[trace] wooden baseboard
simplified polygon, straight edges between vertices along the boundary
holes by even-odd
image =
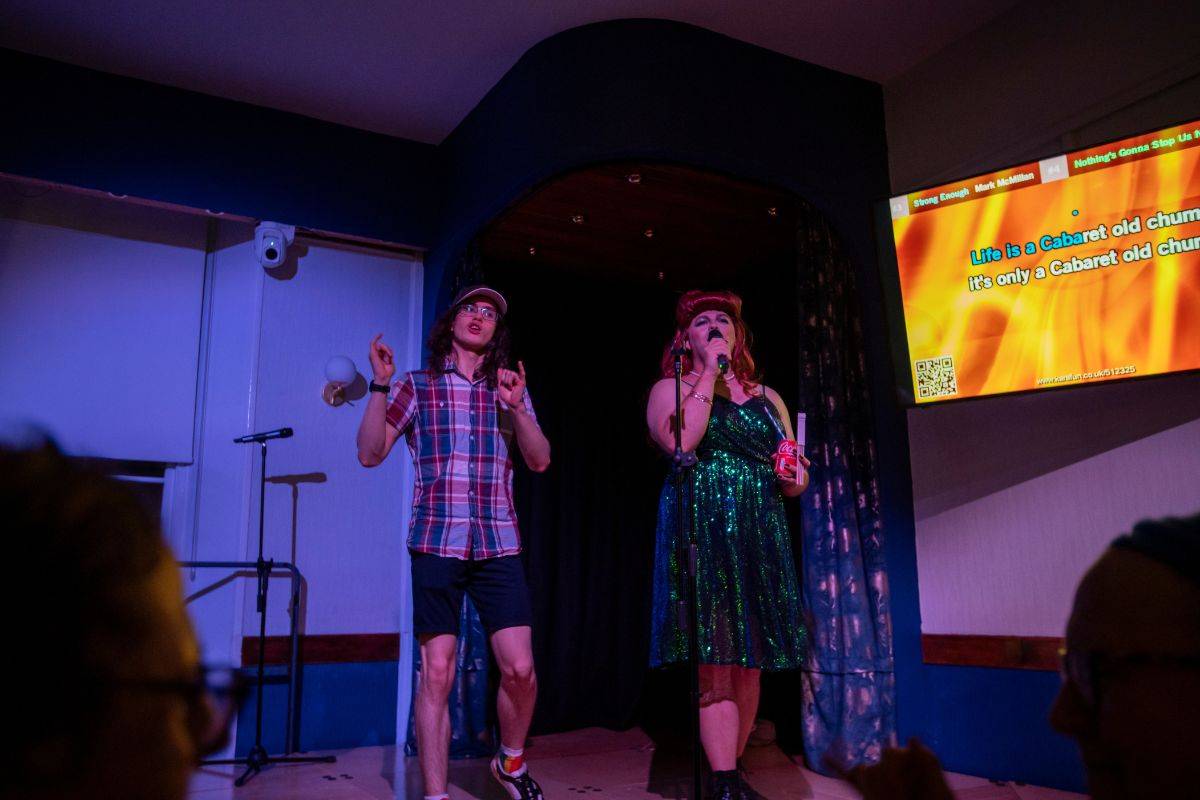
[[[1058,651],[1063,645],[1062,637],[965,635],[957,634],[923,634],[921,638],[924,663],[929,664],[1057,671],[1058,667]]]
[[[383,633],[379,634],[334,634],[301,636],[299,643],[299,661],[303,664],[351,663],[377,661],[396,661],[399,657],[399,633]],[[290,658],[290,638],[286,636],[268,636],[265,640],[264,663],[268,665],[286,665]],[[259,637],[244,637],[242,641],[242,664],[247,665],[257,663]]]
[[[1058,669],[1057,651],[1064,645],[1061,637],[965,635],[958,634],[923,634],[921,638],[924,664],[967,666],[1053,671]],[[307,635],[300,638],[300,661],[304,664],[350,663],[376,661],[394,661],[399,659],[399,635],[395,633],[377,634],[341,634]],[[279,665],[288,664],[290,640],[285,636],[267,636],[265,644],[265,664]],[[244,637],[242,644],[242,664],[256,663],[258,637]]]

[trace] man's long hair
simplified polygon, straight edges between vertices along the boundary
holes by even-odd
[[[430,377],[438,377],[446,371],[446,360],[452,355],[453,327],[460,306],[452,306],[442,313],[432,327],[427,343],[428,357],[427,370]],[[497,370],[508,366],[511,354],[511,343],[509,329],[504,315],[500,315],[496,320],[494,334],[486,349],[476,373],[482,372],[488,387],[494,389],[497,384]]]
[[[752,336],[742,317],[742,299],[731,291],[712,291],[690,290],[679,298],[676,309],[676,329],[672,339],[666,343],[661,361],[661,375],[665,378],[674,376],[672,349],[687,346],[687,330],[695,317],[705,311],[716,310],[727,314],[733,323],[736,339],[729,358],[730,370],[746,391],[750,391],[761,382],[761,378],[750,352]],[[689,348],[682,360],[682,367],[685,374],[694,368],[695,361]]]

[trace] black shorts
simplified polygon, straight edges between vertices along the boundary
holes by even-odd
[[[510,627],[531,626],[532,620],[528,590],[520,557],[515,555],[479,560],[464,560],[425,553],[410,552],[413,596],[414,634],[458,634],[464,591],[469,595],[488,634]]]

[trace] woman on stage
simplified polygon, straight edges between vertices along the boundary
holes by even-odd
[[[749,334],[741,316],[741,299],[732,293],[689,291],[680,298],[676,310],[676,332],[663,354],[662,376],[651,390],[646,417],[652,438],[666,453],[674,453],[675,391],[672,349],[683,347],[682,449],[699,458],[684,486],[685,526],[694,529],[698,551],[698,622],[701,742],[713,774],[714,797],[722,800],[756,796],[738,778],[737,765],[756,717],[761,670],[798,669],[802,664],[807,635],[801,619],[801,596],[782,497],[801,494],[808,485],[807,459],[798,454],[799,467],[772,461],[781,438],[793,439],[787,411],[778,393],[760,383],[749,349]],[[686,590],[686,573],[680,565],[675,476],[671,474],[662,490],[657,523],[651,656],[652,666],[688,661],[688,635],[679,620],[675,605]]]

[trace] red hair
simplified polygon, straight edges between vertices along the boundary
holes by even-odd
[[[751,334],[741,315],[742,301],[738,295],[728,291],[713,291],[691,290],[684,293],[678,300],[675,312],[676,329],[674,335],[666,344],[661,362],[661,377],[669,378],[674,376],[674,364],[673,349],[686,346],[687,340],[687,330],[695,317],[705,311],[716,310],[727,314],[733,322],[736,338],[730,356],[730,370],[747,392],[759,384],[760,378],[754,361],[750,353]],[[694,360],[689,347],[681,359],[684,375],[694,368]]]

